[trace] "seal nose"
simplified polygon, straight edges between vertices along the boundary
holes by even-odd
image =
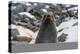
[[[47,14],[46,19],[50,20],[50,15],[48,15]]]

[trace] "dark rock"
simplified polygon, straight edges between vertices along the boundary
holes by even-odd
[[[63,29],[65,28],[63,28],[58,31],[59,32],[63,31]]]
[[[66,34],[62,33],[58,38],[58,42],[62,42],[66,41],[66,39],[68,35],[69,34]]]
[[[79,25],[78,24],[78,22],[77,22],[72,25],[73,26]]]

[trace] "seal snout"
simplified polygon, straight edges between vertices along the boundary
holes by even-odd
[[[44,20],[46,23],[50,23],[54,21],[51,19],[53,17],[50,15],[44,15]]]

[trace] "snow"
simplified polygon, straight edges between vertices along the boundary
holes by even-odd
[[[77,40],[78,32],[78,26],[71,26],[75,23],[79,21],[76,19],[71,19],[66,22],[61,23],[60,26],[57,27],[57,32],[58,30],[63,28],[64,29],[60,32],[58,32],[58,37],[63,33],[68,34],[67,38],[65,42],[77,42],[78,38]]]
[[[11,25],[11,29],[16,29],[18,27],[16,25],[12,24]]]
[[[34,3],[34,6],[37,6],[37,3]]]
[[[78,7],[72,7],[74,8],[69,8],[68,11],[74,10],[78,10]]]
[[[67,22],[70,18],[71,17],[66,17],[65,19]]]
[[[57,27],[57,30],[60,30],[58,29],[69,27],[67,28],[71,27],[72,27],[72,26],[75,22],[79,22],[78,21],[77,19],[72,19],[74,18],[71,19],[66,22],[61,23],[60,26]]]
[[[77,13],[77,11],[74,11],[74,13]]]
[[[57,6],[57,4],[52,3],[52,5]]]
[[[67,38],[65,42],[77,42],[78,40],[78,36],[77,38],[78,34],[78,26],[73,26],[75,27],[72,27],[66,30],[65,33],[68,34]]]
[[[45,5],[45,8],[49,8],[49,5]]]
[[[57,15],[55,16],[59,18],[61,16]]]
[[[35,16],[34,16],[27,12],[22,12],[18,14],[22,15],[26,15],[32,19],[35,19],[36,20]]]
[[[62,10],[63,13],[67,12],[67,10]]]
[[[72,5],[65,5],[65,7],[70,7]]]
[[[35,17],[34,16],[27,12],[22,12],[18,14],[22,15],[26,15],[30,17],[31,18]]]
[[[45,9],[40,9],[44,12],[47,12],[47,10]]]
[[[27,6],[31,6],[31,4],[27,2],[26,4]]]

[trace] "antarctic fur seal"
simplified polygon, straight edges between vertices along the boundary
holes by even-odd
[[[46,14],[48,15],[43,15],[42,19],[43,17],[42,22],[37,38],[36,37],[36,41],[35,43],[56,43],[57,41],[57,35],[55,22],[54,17],[52,15]]]

